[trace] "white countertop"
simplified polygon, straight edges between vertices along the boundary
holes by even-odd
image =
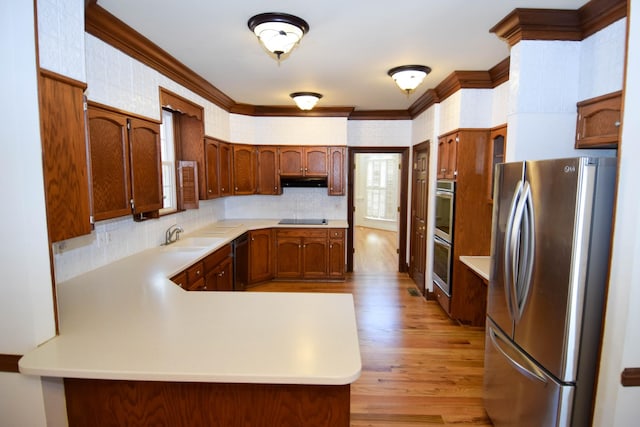
[[[490,268],[491,256],[460,256],[460,261],[466,265],[470,268],[477,274],[481,277],[488,281],[490,274]]]
[[[97,379],[299,384],[341,385],[351,383],[360,376],[361,364],[353,299],[351,294],[232,292],[187,292],[167,279],[250,229],[276,227],[277,220],[241,220],[216,223],[181,238],[216,237],[208,247],[170,246],[153,248],[92,271],[57,285],[59,309],[60,334],[22,357],[19,362],[20,372],[30,375]],[[342,228],[347,226],[346,221],[330,221],[327,227]]]

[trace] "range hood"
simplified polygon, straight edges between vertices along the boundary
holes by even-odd
[[[290,187],[302,187],[307,188],[311,187],[320,188],[327,188],[327,178],[292,177],[281,177],[281,188]]]

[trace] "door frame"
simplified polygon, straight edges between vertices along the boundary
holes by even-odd
[[[354,217],[355,202],[354,197],[354,186],[355,154],[366,153],[396,153],[401,155],[400,188],[400,205],[398,235],[399,239],[398,258],[398,272],[407,272],[408,268],[406,260],[407,256],[407,212],[408,176],[410,147],[348,147],[348,177],[347,192],[348,214],[347,218],[349,226],[347,233],[347,272],[353,272],[354,246],[354,234],[355,230]]]

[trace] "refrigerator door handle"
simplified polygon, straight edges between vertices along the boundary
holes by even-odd
[[[504,284],[506,300],[511,319],[516,319],[517,305],[517,297],[515,293],[515,285],[517,274],[517,266],[515,252],[517,243],[518,239],[518,234],[515,229],[516,212],[520,201],[523,183],[520,179],[516,185],[509,210],[505,232],[504,241]]]
[[[492,326],[489,326],[489,335],[493,345],[507,360],[512,366],[522,374],[532,379],[545,384],[547,383],[547,379],[543,372],[534,364],[522,356],[518,362],[503,348],[505,347],[509,348],[518,355],[520,351],[514,348],[511,344],[504,340]]]
[[[535,247],[534,212],[531,188],[528,182],[525,182],[523,188],[523,220],[521,232],[521,238],[524,242],[522,248],[523,252],[520,258],[521,263],[519,268],[517,285],[518,315],[518,320],[522,317],[530,292],[534,261]]]

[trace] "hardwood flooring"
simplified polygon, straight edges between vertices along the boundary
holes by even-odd
[[[351,427],[475,426],[491,426],[482,403],[482,387],[484,340],[484,328],[462,326],[448,318],[435,301],[427,301],[421,296],[412,296],[410,290],[418,291],[414,283],[406,274],[390,273],[367,274],[355,273],[347,275],[345,282],[270,282],[249,289],[253,291],[348,292],[353,294],[357,319],[362,363],[362,376],[351,386]]]
[[[354,272],[363,273],[398,272],[397,236],[397,232],[383,230],[359,226],[356,225],[354,235]]]

